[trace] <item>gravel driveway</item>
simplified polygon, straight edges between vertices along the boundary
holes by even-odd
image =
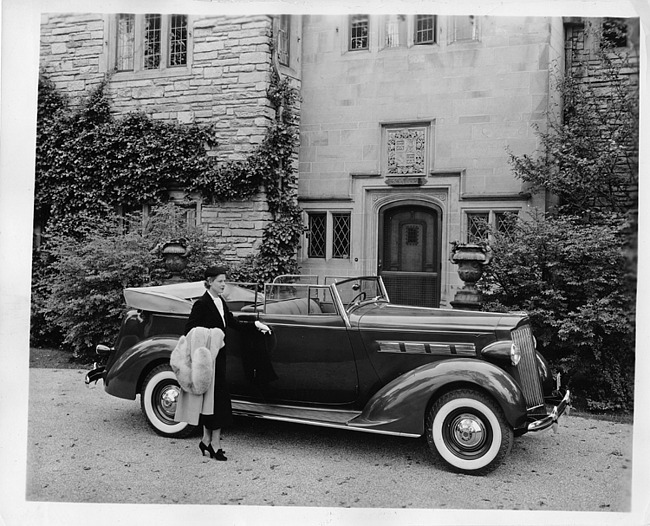
[[[431,509],[535,510],[565,510],[606,512],[630,510],[632,425],[569,416],[562,419],[558,435],[548,431],[518,438],[506,463],[488,476],[476,477],[452,473],[433,463],[425,441],[241,418],[223,436],[229,462],[217,462],[200,456],[197,437],[179,440],[161,438],[148,428],[137,401],[120,400],[105,394],[101,381],[96,389],[87,389],[83,382],[85,370],[31,369],[28,436],[27,501],[106,503],[164,503],[237,505]]]

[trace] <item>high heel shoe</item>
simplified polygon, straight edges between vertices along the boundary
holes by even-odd
[[[222,461],[226,461],[227,459],[227,457],[225,457],[224,452],[222,449],[218,449],[214,457],[217,460]]]
[[[199,447],[200,451],[201,449],[202,455],[202,456],[206,456],[205,455],[206,450],[211,458],[214,454],[214,451],[211,445],[207,446],[201,441],[200,440]]]

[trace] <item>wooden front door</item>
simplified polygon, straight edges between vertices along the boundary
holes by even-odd
[[[378,273],[383,279],[392,302],[401,304],[432,307],[438,307],[440,303],[440,217],[437,209],[421,205],[400,205],[380,211],[380,219]]]

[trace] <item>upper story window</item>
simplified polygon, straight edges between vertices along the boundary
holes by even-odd
[[[187,15],[174,14],[170,15],[150,14],[123,14],[117,14],[115,34],[115,43],[114,66],[116,70],[121,72],[165,69],[188,65],[188,19]]]
[[[369,15],[353,15],[350,17],[349,40],[349,50],[365,50],[369,49]]]
[[[478,40],[477,18],[473,15],[469,15],[467,16],[454,16],[450,17],[450,24],[451,36],[450,40],[453,42],[470,41]]]
[[[280,63],[285,66],[289,66],[290,62],[290,15],[281,15],[278,20],[277,47],[278,59]]]
[[[604,18],[602,24],[602,39],[601,43],[602,47],[614,48],[621,47],[627,47],[628,43],[628,28],[626,19],[620,18]]]
[[[436,17],[433,15],[415,15],[415,27],[414,44],[418,45],[427,44],[434,44],[436,35]]]
[[[387,15],[385,19],[384,36],[385,34],[385,47],[395,47],[404,46],[406,43],[407,28],[406,17],[405,15]]]

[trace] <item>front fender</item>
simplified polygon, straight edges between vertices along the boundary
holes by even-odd
[[[525,425],[527,412],[525,399],[519,387],[510,376],[498,367],[490,363],[469,358],[459,358],[426,364],[396,378],[381,389],[369,400],[361,414],[349,422],[350,426],[373,428],[380,430],[422,435],[424,431],[425,413],[430,400],[445,387],[453,384],[474,385],[487,392],[499,403],[509,424],[516,429]]]
[[[169,362],[170,355],[178,342],[178,337],[166,336],[159,336],[144,340],[123,352],[111,366],[104,376],[105,389],[107,393],[120,398],[135,399],[138,391],[139,383],[142,374],[153,362]]]

